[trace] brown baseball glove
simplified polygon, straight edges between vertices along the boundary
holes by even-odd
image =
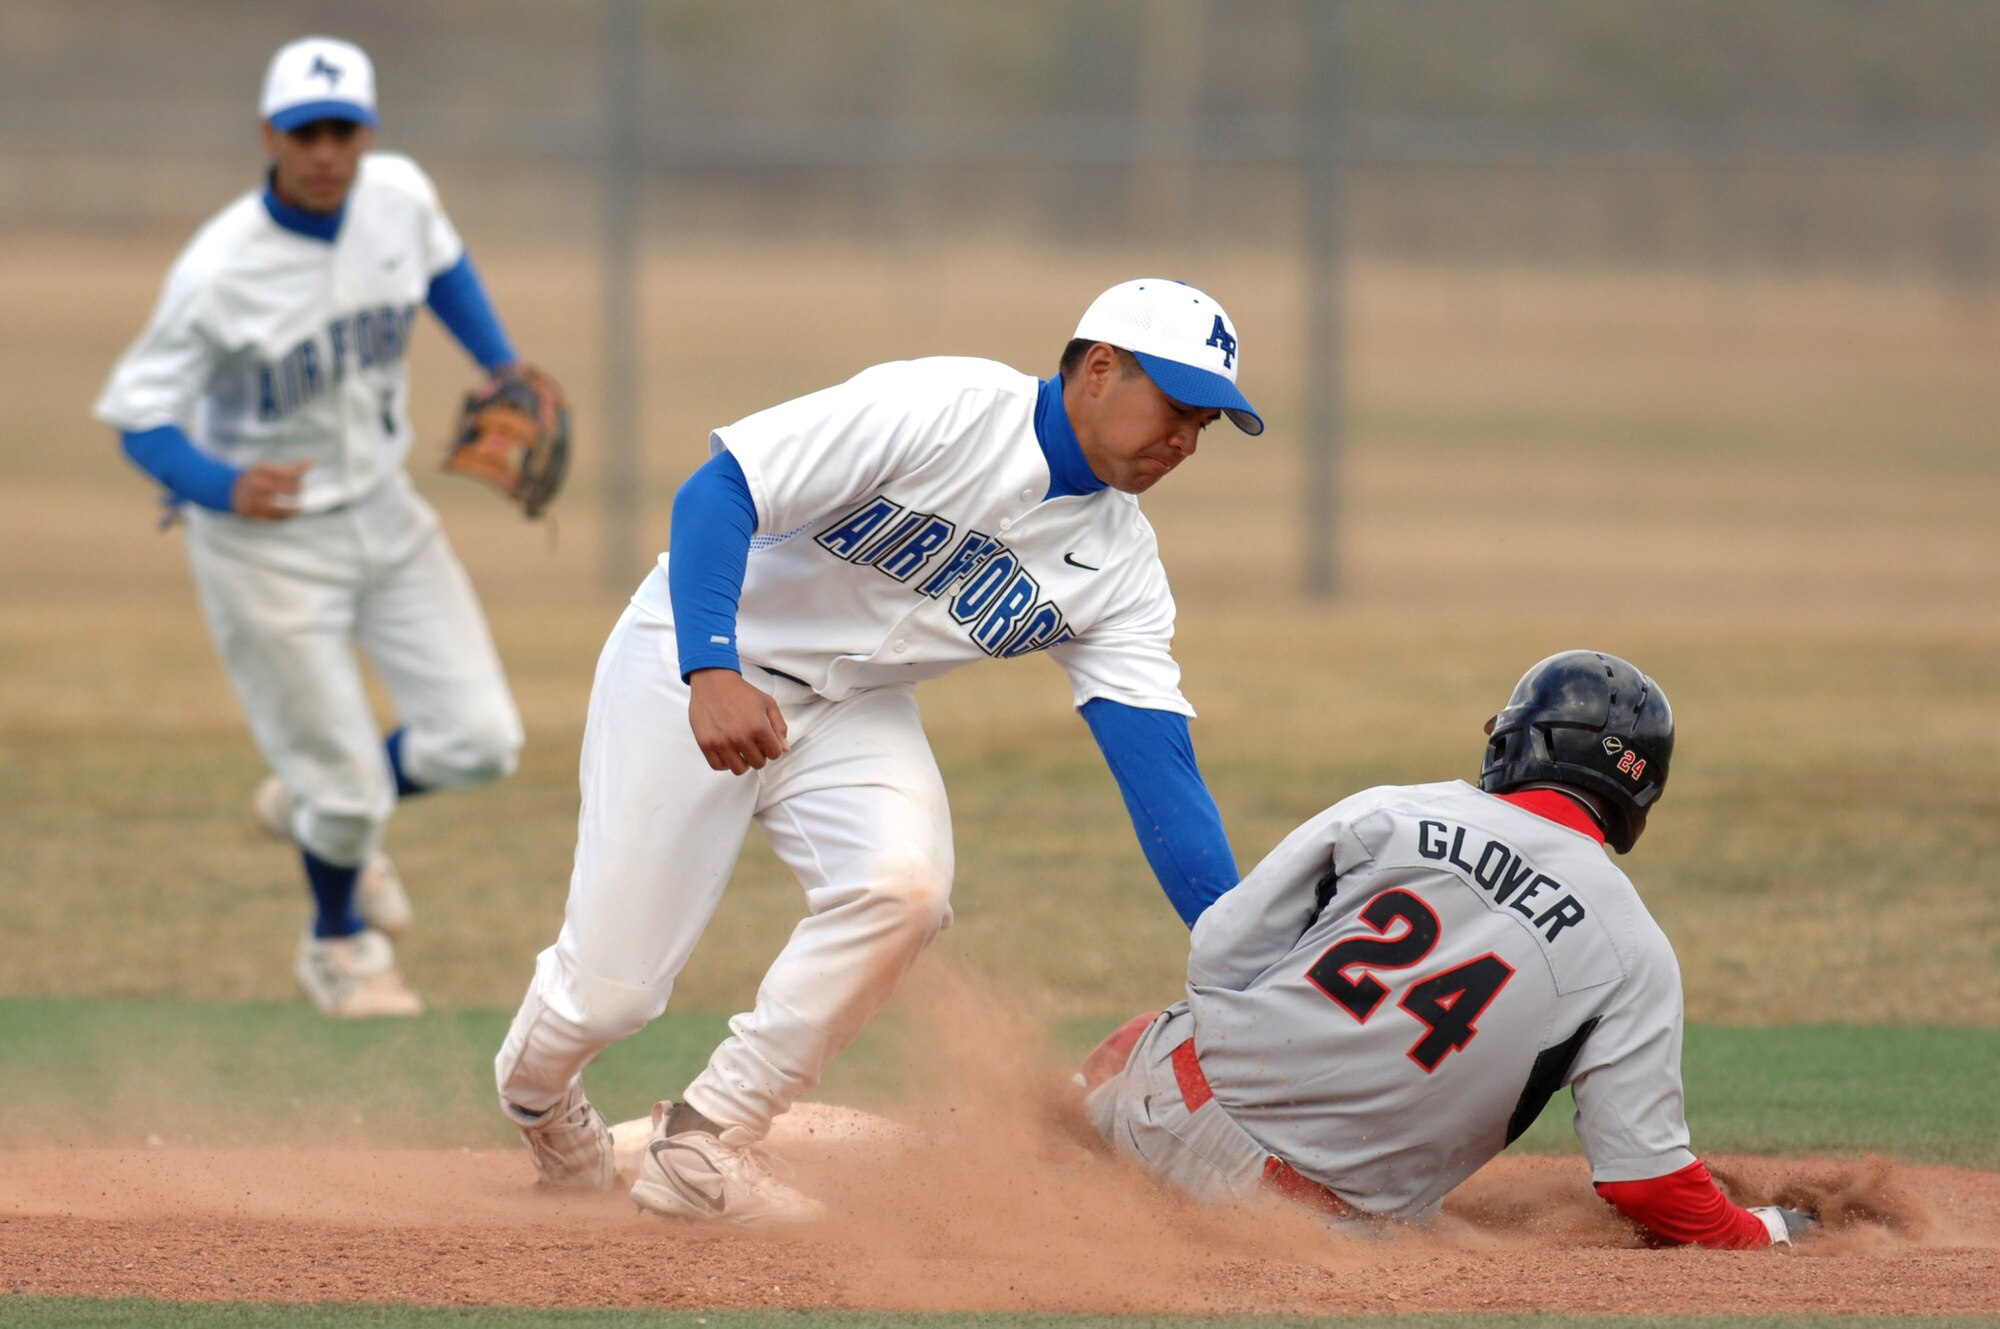
[[[537,518],[559,491],[568,468],[570,445],[570,417],[563,391],[551,376],[531,366],[519,365],[501,370],[467,395],[459,415],[456,435],[443,462],[444,469],[484,480],[521,505],[526,517]]]

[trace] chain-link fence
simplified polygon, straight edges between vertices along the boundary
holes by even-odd
[[[300,33],[320,30],[361,42],[377,63],[385,145],[418,154],[481,243],[551,244],[602,255],[605,345],[618,347],[639,252],[707,242],[820,243],[908,254],[979,239],[1046,247],[1081,237],[1186,263],[1252,251],[1292,256],[1305,292],[1297,402],[1310,448],[1308,585],[1332,585],[1342,272],[1357,262],[1444,269],[1593,267],[1669,271],[1725,289],[1757,274],[1831,274],[1921,282],[1984,311],[1994,283],[2000,214],[2000,5],[1972,0],[946,0],[13,0],[0,9],[0,234],[182,233],[256,178],[256,86],[272,49]],[[638,487],[613,456],[606,498],[613,513]],[[608,435],[622,438],[620,374],[607,366]]]
[[[2000,119],[2000,6],[1960,0],[1847,3],[1709,0],[726,0],[635,0],[637,102],[606,112],[606,30],[617,0],[345,0],[276,5],[243,0],[13,0],[0,17],[0,227],[134,227],[199,220],[249,169],[257,79],[272,48],[306,29],[359,40],[378,61],[386,140],[492,192],[481,225],[571,236],[596,189],[609,118],[631,118],[654,230],[834,236],[905,245],[952,227],[1056,237],[1081,231],[1175,243],[1299,243],[1304,237],[1308,164],[1319,150],[1317,28],[1337,39],[1350,252],[1430,263],[1592,263],[1896,270],[1980,290],[1991,280],[2000,209],[1993,141]]]

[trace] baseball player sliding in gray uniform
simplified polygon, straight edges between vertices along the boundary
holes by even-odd
[[[676,1104],[661,1103],[633,1196],[644,1209],[746,1225],[814,1218],[821,1206],[772,1176],[756,1145],[886,999],[919,953],[948,922],[953,857],[946,797],[912,697],[916,683],[972,662],[1045,652],[1068,672],[1074,700],[1111,766],[1157,878],[1186,921],[1237,880],[1219,816],[1195,764],[1171,641],[1175,611],[1152,531],[1135,498],[1195,453],[1201,429],[1223,414],[1251,434],[1263,424],[1237,386],[1237,332],[1215,300],[1179,282],[1151,279],[1116,285],[1088,307],[1053,377],[1043,381],[991,361],[947,357],[889,364],[714,431],[710,459],[676,496],[670,553],[637,592],[600,657],[582,749],[579,836],[564,926],[537,969],[495,1065],[502,1102],[548,1184],[603,1187],[613,1180],[612,1141],[578,1078],[596,1052],[656,1017],[723,892],[752,819],[801,881],[809,911],[765,977],[756,1001]]]
[[[1816,1223],[1811,1215],[1775,1207],[1746,1210],[1728,1201],[1690,1149],[1680,1076],[1683,1002],[1672,946],[1603,847],[1629,852],[1665,784],[1675,734],[1670,706],[1655,682],[1616,657],[1578,650],[1550,657],[1530,669],[1492,722],[1479,789],[1461,782],[1367,789],[1301,826],[1202,917],[1193,932],[1186,1001],[1126,1024],[1085,1061],[1085,1112],[1100,1136],[1168,1182],[1205,1200],[1233,1200],[1272,1190],[1331,1214],[1427,1220],[1446,1194],[1526,1130],[1558,1088],[1573,1089],[1577,1128],[1601,1195],[1660,1241],[1737,1248],[1790,1243]]]
[[[410,445],[405,352],[419,305],[428,305],[482,365],[495,370],[518,359],[429,180],[409,158],[368,152],[377,122],[372,65],[357,46],[314,36],[279,49],[262,86],[262,135],[272,164],[264,188],[243,195],[204,226],[175,262],[150,323],[113,371],[95,413],[121,432],[126,454],[185,507],[187,549],[204,615],[272,776],[254,802],[268,829],[297,842],[316,911],[297,948],[296,975],[314,1003],[334,1016],[414,1015],[422,1006],[397,969],[388,935],[408,921],[407,897],[378,846],[395,800],[427,789],[472,787],[511,772],[522,738],[520,722],[470,582],[402,465]],[[358,644],[390,691],[403,726],[382,739],[352,650]]]

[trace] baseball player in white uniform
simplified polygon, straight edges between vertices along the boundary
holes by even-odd
[[[1666,782],[1675,728],[1660,687],[1623,659],[1577,650],[1535,664],[1492,722],[1479,789],[1462,782],[1368,789],[1337,804],[1292,833],[1194,926],[1186,1000],[1126,1024],[1085,1061],[1085,1112],[1101,1137],[1169,1183],[1206,1200],[1235,1201],[1274,1191],[1336,1217],[1367,1215],[1419,1222],[1434,1216],[1444,1196],[1526,1130],[1558,1088],[1573,1089],[1577,1128],[1601,1195],[1660,1242],[1738,1248],[1791,1243],[1817,1222],[1804,1212],[1731,1204],[1690,1149],[1680,1070],[1683,1019],[1679,972],[1671,945],[1604,847],[1629,852]]]
[[[357,46],[314,36],[284,46],[270,62],[261,97],[262,136],[271,164],[263,187],[241,196],[204,225],[175,262],[149,325],[114,368],[95,415],[121,432],[125,452],[185,511],[187,549],[204,615],[272,776],[256,800],[265,822],[297,842],[315,909],[297,949],[297,978],[316,1005],[332,1016],[410,1015],[422,1007],[398,970],[387,933],[408,920],[407,898],[377,848],[396,799],[426,790],[475,786],[512,772],[522,728],[475,595],[430,506],[415,493],[403,464],[411,442],[405,353],[419,306],[428,305],[483,366],[495,370],[518,359],[428,178],[409,158],[369,152],[377,122],[372,64]],[[354,653],[360,647],[391,693],[402,724],[385,741],[375,724]]]
[[[676,1103],[660,1105],[633,1199],[659,1214],[748,1225],[814,1218],[821,1206],[772,1176],[756,1144],[884,1002],[917,956],[949,921],[953,855],[945,790],[919,721],[914,685],[965,664],[1045,652],[1068,672],[1075,702],[1106,755],[1160,884],[1188,922],[1237,879],[1219,815],[1195,764],[1171,641],[1176,607],[1138,496],[1195,453],[1201,430],[1222,415],[1252,435],[1263,423],[1237,386],[1237,332],[1215,300],[1181,283],[1150,278],[1116,285],[1088,307],[1055,375],[1045,381],[984,359],[940,358],[885,364],[712,432],[709,459],[676,496],[671,544],[611,634],[597,669],[582,752],[579,839],[563,929],[544,953],[495,1065],[503,1108],[522,1130],[545,1183],[602,1188],[613,1180],[611,1139],[578,1078],[596,1052],[657,1018],[727,882],[753,819],[804,886],[808,911],[726,1040]]]

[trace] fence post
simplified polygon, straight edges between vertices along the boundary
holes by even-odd
[[[638,374],[643,270],[639,248],[646,164],[642,138],[644,85],[644,36],[639,0],[604,0],[603,163],[601,182],[602,420],[598,434],[604,462],[600,502],[603,520],[600,577],[607,594],[626,595],[637,582],[640,557],[638,519],[641,483]]]
[[[1341,524],[1340,464],[1343,440],[1344,175],[1347,153],[1343,78],[1344,0],[1314,0],[1306,9],[1311,54],[1309,81],[1304,98],[1305,234],[1308,302],[1305,365],[1306,426],[1303,495],[1303,593],[1312,600],[1332,600],[1341,592],[1340,540]]]

